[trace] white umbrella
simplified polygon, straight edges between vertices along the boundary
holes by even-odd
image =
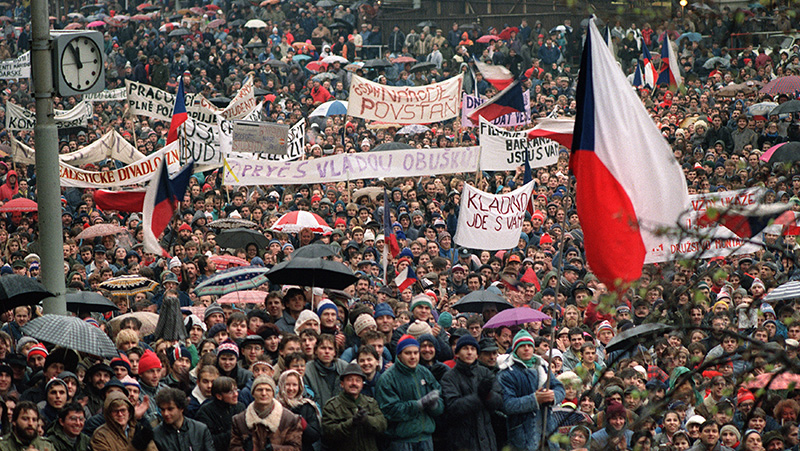
[[[331,64],[337,62],[344,64],[348,63],[349,61],[345,58],[341,56],[337,55],[331,55],[322,59],[322,63],[323,62],[327,64]]]
[[[245,23],[244,27],[247,28],[266,28],[267,24],[263,21],[258,19],[252,19]]]
[[[336,115],[343,115],[347,114],[348,105],[347,101],[335,100],[333,101],[325,102],[314,110],[308,117],[324,116],[324,117]]]

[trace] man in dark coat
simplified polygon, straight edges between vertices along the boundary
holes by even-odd
[[[361,394],[366,376],[357,364],[351,362],[340,377],[343,392],[330,400],[325,404],[322,414],[323,442],[331,449],[350,449],[360,451],[378,451],[377,438],[387,427],[387,422],[374,399]]]
[[[156,396],[156,403],[161,412],[163,423],[153,430],[153,440],[160,451],[215,451],[214,443],[206,425],[198,421],[185,417],[184,413],[187,405],[186,393],[178,389],[169,387],[160,391]]]

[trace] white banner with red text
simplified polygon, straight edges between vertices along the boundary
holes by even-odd
[[[90,171],[77,168],[64,163],[60,163],[60,178],[62,187],[91,188],[109,188],[139,184],[149,181],[162,159],[166,157],[169,173],[172,174],[180,169],[179,149],[176,141],[145,158],[119,169],[103,171]]]
[[[389,86],[373,82],[354,75],[351,82],[348,100],[348,115],[371,120],[400,124],[423,124],[437,122],[457,117],[459,113],[459,105],[463,74],[441,82],[417,87],[403,87]]]
[[[467,248],[495,250],[512,248],[518,245],[526,212],[526,208],[530,201],[534,183],[530,182],[511,192],[497,195],[490,194],[479,190],[468,184],[464,184],[464,190],[461,195],[461,201],[456,234],[453,240],[457,245]]]

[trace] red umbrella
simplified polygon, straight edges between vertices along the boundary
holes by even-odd
[[[323,62],[319,61],[314,61],[310,62],[305,66],[308,70],[316,72],[320,72],[327,69],[327,64]]]
[[[216,28],[226,23],[225,19],[216,19],[209,22],[208,27],[212,28]]]
[[[216,11],[220,9],[220,7],[216,5],[210,4],[209,5],[205,5],[205,8],[208,10],[212,11]]]
[[[800,91],[800,76],[791,75],[793,76],[783,76],[771,81],[764,86],[759,92],[763,94],[768,94],[772,95],[777,94],[788,94],[793,95],[795,92]]]
[[[88,24],[87,27],[87,28],[91,28],[102,27],[106,25],[106,23],[98,20],[99,21],[94,21]]]
[[[250,290],[245,290],[241,291],[236,291],[226,294],[217,300],[216,302],[220,304],[249,303],[247,304],[263,304],[268,293],[266,291]]]
[[[272,230],[280,231],[288,233],[297,233],[304,228],[308,228],[313,232],[318,233],[322,233],[333,230],[320,216],[313,213],[305,211],[294,211],[284,215],[273,225]]]
[[[479,43],[484,43],[484,44],[499,40],[500,39],[498,36],[494,35],[484,35],[477,39],[478,44]]]
[[[393,63],[417,63],[417,61],[415,58],[407,56],[401,56],[390,61]]]
[[[503,40],[510,40],[511,36],[510,37],[511,32],[513,32],[517,34],[519,34],[519,29],[516,27],[507,27],[499,34],[499,38]]]
[[[38,211],[38,207],[37,203],[29,199],[25,198],[17,198],[11,200],[7,202],[0,208],[0,212],[34,212]]]
[[[143,14],[138,14],[131,17],[131,20],[136,21],[147,21],[151,20],[151,17],[147,15]]]
[[[754,379],[746,383],[745,386],[750,389],[754,389],[767,388],[771,390],[785,390],[796,387],[800,387],[800,374],[797,374],[786,372],[780,373],[765,373],[761,374]]]
[[[241,266],[249,266],[249,262],[246,260],[238,257],[227,255],[215,255],[209,258],[209,260],[216,264],[218,269],[225,269],[230,267]]]
[[[66,26],[65,27],[66,30],[72,30],[84,28],[82,24],[77,22],[72,22],[74,23],[71,23]]]
[[[136,8],[138,11],[142,11],[146,8],[148,8],[154,6],[150,3],[144,3],[142,4],[137,6]]]
[[[118,225],[107,223],[101,223],[89,227],[80,232],[76,237],[76,239],[88,239],[96,237],[112,235],[117,235],[115,234],[126,232],[126,228]]]
[[[205,14],[205,10],[203,8],[198,7],[194,7],[190,8],[190,10],[191,13],[201,16],[204,14]]]

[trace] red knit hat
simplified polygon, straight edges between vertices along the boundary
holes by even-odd
[[[160,360],[155,353],[150,350],[146,350],[143,354],[139,361],[138,374],[142,374],[147,371],[154,368],[159,369],[163,367]]]
[[[27,360],[30,360],[32,356],[39,355],[46,359],[49,354],[45,347],[42,343],[38,343],[32,347],[29,351],[27,356]]]
[[[755,399],[754,394],[747,390],[740,390],[737,396],[737,405],[739,405],[744,402],[747,401],[754,401],[755,403]]]

